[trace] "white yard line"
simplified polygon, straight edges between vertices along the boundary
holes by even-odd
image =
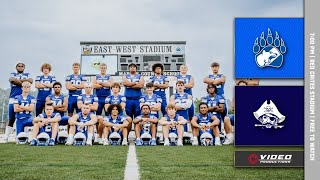
[[[139,171],[139,167],[136,154],[135,145],[129,145],[129,149],[127,157],[127,161],[125,171],[124,179],[127,180],[139,180],[140,178]]]

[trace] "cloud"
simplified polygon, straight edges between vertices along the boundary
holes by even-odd
[[[196,85],[194,89],[195,96],[199,97],[206,94],[205,86],[202,82],[203,78],[211,72],[208,66],[213,60],[217,60],[221,65],[221,72],[227,76],[227,82],[225,86],[226,96],[231,100],[234,85],[233,76],[233,17],[303,17],[303,0],[277,2],[279,1],[273,0],[267,2],[250,0],[240,1],[197,1],[193,0],[189,1],[178,0],[174,1],[153,1],[149,0],[139,1],[100,1],[96,0],[88,1],[81,0],[77,1],[58,1],[9,1],[3,2],[0,8],[1,13],[0,32],[2,36],[0,47],[3,53],[1,58],[2,68],[0,72],[2,79],[0,83],[0,88],[8,88],[10,83],[6,80],[14,69],[17,58],[21,58],[27,66],[26,71],[30,72],[34,77],[40,74],[39,69],[42,63],[47,62],[51,63],[53,67],[53,72],[62,83],[65,77],[72,72],[71,67],[72,63],[80,59],[80,41],[139,41],[172,40],[187,40],[186,58],[191,74],[195,77]]]

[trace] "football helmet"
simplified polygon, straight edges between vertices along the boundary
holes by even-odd
[[[47,133],[44,132],[40,133],[37,137],[37,145],[40,146],[48,146],[50,139],[50,137]]]
[[[213,136],[208,132],[203,132],[201,136],[200,137],[200,141],[202,146],[212,146],[213,144]]]
[[[87,144],[86,143],[86,137],[84,133],[80,132],[79,132],[75,134],[74,139],[74,143],[72,143],[76,146],[79,146]]]
[[[109,137],[109,141],[111,145],[121,145],[121,141],[122,139],[119,133],[115,132],[114,132],[110,134]]]
[[[26,144],[28,141],[28,134],[25,132],[21,132],[17,135],[16,140],[17,138],[17,144]]]

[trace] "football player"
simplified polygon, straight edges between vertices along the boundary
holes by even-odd
[[[147,105],[149,106],[151,111],[151,115],[156,116],[158,119],[159,117],[158,111],[162,110],[161,109],[161,103],[163,99],[158,95],[154,94],[154,84],[150,82],[146,84],[146,90],[147,94],[142,96],[141,95],[140,102],[140,109],[143,105]]]
[[[215,93],[218,91],[218,90],[215,84],[209,84],[208,83],[207,88],[208,95],[204,97],[202,97],[202,102],[206,103],[209,106],[208,111],[216,115],[221,122],[222,120],[221,114],[224,112],[225,106],[225,99],[221,96]]]
[[[132,121],[132,119],[128,116],[119,115],[122,110],[121,106],[118,104],[111,104],[108,108],[107,110],[110,115],[105,117],[103,123],[104,129],[103,127],[103,132],[105,140],[104,141],[104,145],[109,145],[109,139],[108,139],[111,132],[118,132],[121,136],[121,133],[123,138],[122,145],[128,145],[127,137],[128,135],[128,131],[127,127],[130,121],[131,123]]]
[[[92,94],[92,84],[90,83],[85,83],[84,86],[85,90],[85,94],[81,94],[79,97],[78,95],[77,104],[78,109],[81,109],[84,103],[85,104],[89,104],[90,110],[91,112],[95,113],[95,112],[98,108],[98,98],[97,96]]]
[[[65,116],[65,111],[66,113],[68,105],[68,101],[67,97],[62,94],[61,95],[61,90],[62,86],[60,82],[55,82],[53,85],[53,87],[54,93],[50,95],[46,98],[46,104],[51,103],[54,109],[54,113],[59,113],[61,117],[61,121],[59,121],[59,125],[67,125],[68,123],[69,116]]]
[[[189,115],[188,114],[189,110],[187,110],[191,107],[192,103],[192,96],[187,93],[184,92],[184,81],[177,81],[176,84],[176,88],[177,92],[173,95],[170,98],[170,103],[175,105],[177,112],[180,116],[184,116],[182,117],[187,120],[189,119]],[[185,124],[184,129],[185,132],[187,132],[187,124]]]
[[[162,129],[164,138],[164,146],[168,146],[170,145],[169,138],[169,133],[173,132],[177,134],[178,138],[177,145],[179,146],[183,146],[183,142],[182,142],[184,130],[184,126],[187,122],[187,120],[182,116],[180,116],[177,114],[176,105],[172,104],[168,104],[166,108],[166,110],[167,114],[159,120],[159,124],[162,125]]]
[[[153,83],[154,87],[154,94],[158,95],[160,96],[162,100],[161,105],[161,111],[164,116],[166,113],[166,107],[167,103],[165,90],[169,87],[169,81],[167,77],[167,76],[162,75],[163,70],[164,68],[162,64],[158,63],[157,63],[152,66],[152,70],[155,74],[155,75],[150,77],[150,82]]]
[[[136,140],[136,144],[137,146],[141,146],[142,144],[142,142],[140,138],[141,134],[141,131],[146,124],[150,124],[151,135],[152,137],[150,146],[156,146],[156,127],[158,120],[156,116],[152,115],[150,106],[146,104],[143,104],[141,107],[141,115],[135,118],[135,119],[133,122],[135,125]]]
[[[10,76],[9,80],[11,89],[10,92],[8,107],[8,113],[9,121],[7,126],[6,126],[4,142],[7,142],[8,140],[9,135],[12,133],[13,129],[13,125],[16,119],[15,117],[14,106],[14,98],[17,96],[22,94],[22,83],[24,82],[28,82],[32,83],[33,81],[33,79],[31,78],[29,73],[26,73],[24,72],[25,68],[25,64],[23,63],[17,63],[16,66],[16,72],[11,73]]]
[[[193,117],[191,123],[194,128],[193,133],[193,140],[192,145],[198,146],[198,137],[199,135],[201,136],[203,132],[204,132],[208,131],[211,135],[213,134],[215,138],[215,145],[217,146],[221,146],[220,137],[220,132],[218,126],[220,124],[220,120],[213,114],[208,112],[208,106],[206,103],[202,102],[199,105],[199,111],[200,113]],[[200,134],[199,133],[200,130]]]
[[[184,92],[190,94],[192,97],[192,89],[194,86],[194,78],[190,75],[187,74],[188,70],[188,67],[184,64],[180,66],[180,75],[177,75],[176,77],[177,81],[182,81],[184,82],[184,86],[185,88]],[[194,115],[194,103],[192,103],[191,107],[190,107],[188,112],[189,118],[190,121]]]
[[[33,126],[32,122],[33,120],[33,118],[31,114],[33,112],[35,105],[36,100],[35,99],[33,96],[29,95],[31,84],[29,81],[24,81],[22,84],[22,94],[20,95],[15,96],[14,103],[14,111],[16,114],[16,134],[17,136],[20,132],[24,132],[24,127],[27,126]]]
[[[89,104],[83,104],[80,112],[74,115],[69,119],[68,123],[70,126],[69,131],[69,135],[67,140],[66,145],[71,145],[73,144],[74,136],[76,132],[84,132],[86,135],[87,133],[87,139],[86,144],[88,145],[92,145],[92,141],[94,130],[94,128],[93,128],[97,121],[97,118],[95,114],[91,112]]]
[[[33,125],[34,123],[32,135],[33,140],[31,141],[30,145],[33,146],[37,145],[37,140],[36,138],[39,132],[45,132],[51,135],[51,137],[48,145],[50,146],[54,146],[55,144],[55,140],[58,132],[59,122],[61,119],[61,117],[59,113],[54,113],[54,108],[52,103],[46,103],[45,106],[45,113],[40,114],[36,117],[33,120]]]
[[[214,61],[211,65],[211,69],[213,73],[209,75],[204,79],[204,83],[208,84],[213,84],[215,85],[217,89],[216,94],[222,96],[225,100],[224,91],[224,85],[226,81],[226,77],[222,74],[219,74],[219,70],[220,66],[219,63],[215,62]],[[223,118],[228,114],[227,105],[226,107],[225,105],[224,110],[221,114],[222,118]]]
[[[80,110],[77,107],[77,100],[78,96],[82,94],[82,90],[84,87],[84,82],[87,80],[81,75],[80,74],[80,64],[78,63],[73,63],[72,68],[73,66],[73,74],[67,76],[66,79],[66,89],[69,90],[68,105],[68,115],[70,118],[73,114],[75,108],[76,110],[77,114]]]
[[[56,81],[56,80],[55,76],[52,76],[48,73],[50,73],[52,69],[50,64],[45,63],[45,64],[42,65],[40,69],[43,74],[44,75],[37,76],[35,80],[35,86],[38,90],[36,106],[36,116],[37,116],[42,113],[45,105],[46,97],[50,95],[52,93],[52,89],[53,85]]]
[[[100,64],[100,74],[96,75],[93,79],[92,82],[94,90],[95,88],[95,93],[98,98],[98,108],[96,112],[97,115],[101,115],[105,105],[105,99],[112,94],[110,90],[113,83],[113,80],[110,75],[107,75],[107,66],[105,63],[101,63],[103,64]],[[105,111],[106,113],[106,110]]]
[[[141,75],[137,73],[137,65],[133,63],[129,65],[129,74],[123,76],[123,81],[122,79],[123,84],[125,87],[125,91],[124,95],[126,98],[126,104],[125,111],[126,109],[126,114],[131,117],[131,119],[140,115],[140,104],[139,100],[142,95],[141,89],[144,87],[144,79]]]

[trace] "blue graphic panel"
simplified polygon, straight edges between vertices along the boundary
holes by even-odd
[[[235,18],[235,77],[238,78],[304,78],[304,22],[303,18]]]
[[[235,145],[247,146],[277,146],[281,145],[290,146],[304,146],[304,86],[235,86]]]

